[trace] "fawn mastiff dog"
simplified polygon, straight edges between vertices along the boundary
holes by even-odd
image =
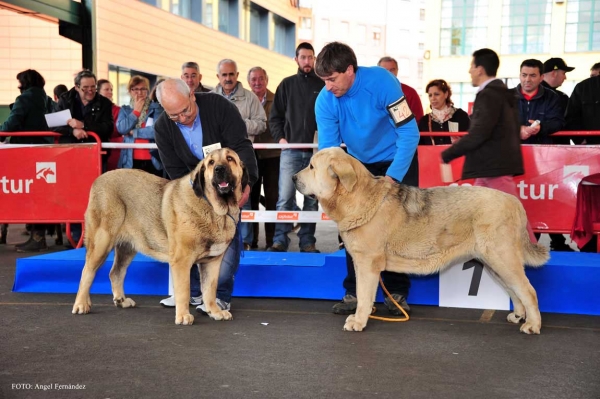
[[[524,264],[541,267],[549,258],[548,249],[530,241],[526,228],[527,219],[524,208],[517,198],[496,190],[479,187],[442,187],[421,189],[388,182],[382,177],[375,177],[358,161],[339,148],[330,148],[318,152],[312,158],[310,165],[293,177],[297,190],[303,194],[317,198],[327,215],[336,222],[347,251],[352,255],[355,263],[358,301],[356,313],[345,320],[344,331],[361,331],[365,328],[375,297],[380,272],[385,271],[418,274],[433,274],[448,266],[475,258],[481,261],[490,272],[504,287],[513,301],[514,311],[508,315],[508,321],[514,323],[524,322],[519,330],[528,334],[540,334],[541,320],[536,293],[525,275]]]
[[[232,316],[229,311],[221,310],[216,303],[216,290],[221,261],[225,251],[234,237],[240,213],[238,203],[248,182],[248,174],[241,160],[233,150],[225,148],[212,152],[203,159],[192,172],[181,178],[171,181],[157,177],[143,171],[128,169],[115,170],[102,175],[93,183],[85,216],[85,230],[86,260],[72,314],[85,314],[90,312],[91,304],[89,292],[97,270],[105,261],[110,251],[114,248],[115,254],[110,276],[115,305],[123,308],[134,307],[136,302],[125,296],[123,286],[126,269],[138,251],[160,261],[169,263],[173,276],[176,305],[175,324],[192,325],[194,318],[189,312],[190,269],[194,263],[200,263],[203,298],[210,316],[215,320],[231,320]]]

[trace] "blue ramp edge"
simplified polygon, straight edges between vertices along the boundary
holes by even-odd
[[[564,313],[594,315],[600,315],[600,298],[598,291],[600,284],[600,254],[590,253],[551,252],[551,258],[547,264],[539,268],[526,268],[526,275],[537,292],[539,307],[542,312]]]
[[[234,297],[266,297],[340,300],[344,294],[342,282],[346,274],[345,251],[341,250],[332,254],[281,253],[246,251],[241,259],[235,282]],[[547,312],[600,315],[600,297],[596,293],[600,280],[600,254],[553,252],[550,261],[542,268],[526,268],[526,274],[536,290],[541,311]],[[85,259],[85,248],[18,259],[13,291],[33,293],[76,293]],[[168,295],[168,266],[138,253],[128,270],[125,282],[125,293],[138,295]],[[408,300],[409,304],[428,305],[439,305],[439,274],[428,276],[411,277],[412,286]],[[106,262],[98,272],[91,290],[93,294],[112,294],[108,275],[114,258],[111,252]],[[379,303],[384,300],[380,288],[376,299]]]

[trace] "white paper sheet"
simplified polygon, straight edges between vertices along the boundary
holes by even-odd
[[[66,126],[68,120],[72,118],[69,108],[55,113],[45,114],[46,121],[49,128],[57,127],[62,126]]]

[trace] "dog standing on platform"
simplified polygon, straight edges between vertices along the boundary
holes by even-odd
[[[191,173],[179,179],[169,181],[139,170],[121,169],[106,173],[97,178],[92,186],[88,205],[85,215],[85,232],[86,260],[72,314],[85,314],[90,312],[91,302],[89,291],[97,271],[102,266],[111,250],[115,249],[114,263],[110,272],[110,277],[115,305],[123,308],[134,307],[136,302],[125,296],[123,286],[126,270],[136,254],[140,252],[170,265],[173,277],[176,302],[175,324],[192,325],[194,318],[189,312],[190,267],[196,263],[200,264],[204,300],[209,316],[216,320],[232,320],[232,315],[228,311],[220,309],[216,302],[217,283],[222,257],[234,237],[240,214],[238,203],[248,182],[248,174],[236,151],[225,148],[210,152]]]
[[[524,266],[542,266],[549,258],[548,250],[541,245],[531,242],[526,228],[527,220],[524,208],[517,198],[497,190],[480,187],[440,187],[423,189],[387,182],[384,178],[372,176],[360,162],[336,147],[322,150],[313,156],[310,165],[293,177],[297,190],[303,194],[317,199],[328,216],[336,222],[346,249],[354,257],[357,280],[357,311],[346,319],[344,331],[362,331],[366,326],[376,294],[379,275],[383,270],[413,274],[434,274],[451,265],[465,262],[474,258],[479,260],[507,291],[514,305],[514,311],[508,315],[508,321],[514,323],[524,322],[519,330],[528,334],[540,334],[541,321],[536,292],[525,275]]]

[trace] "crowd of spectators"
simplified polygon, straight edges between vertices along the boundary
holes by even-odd
[[[163,115],[165,111],[156,93],[160,80],[151,89],[149,80],[145,76],[133,75],[127,85],[130,103],[120,107],[113,103],[113,84],[105,79],[98,80],[92,72],[84,70],[78,72],[70,89],[64,83],[53,88],[53,98],[46,95],[44,78],[36,71],[29,69],[16,75],[21,94],[16,98],[9,115],[0,128],[2,132],[49,131],[44,114],[69,109],[72,117],[65,125],[51,130],[61,134],[59,143],[74,143],[92,141],[87,132],[95,132],[103,142],[155,143],[157,121],[169,119],[179,124],[171,115]],[[248,89],[240,82],[236,61],[229,59],[222,59],[216,67],[219,83],[212,91],[201,84],[202,76],[197,62],[185,62],[181,68],[181,79],[193,95],[216,94],[234,104],[244,123],[246,136],[255,143],[316,143],[324,120],[314,111],[318,93],[337,89],[325,88],[326,78],[315,73],[315,51],[310,43],[301,43],[296,50],[297,73],[279,83],[274,93],[267,89],[269,81],[267,71],[258,65],[250,69],[246,77]],[[562,58],[551,58],[543,62],[529,58],[521,63],[519,74],[520,83],[509,91],[515,97],[518,110],[521,144],[599,144],[599,136],[553,136],[557,131],[600,130],[600,62],[590,67],[590,77],[576,85],[570,97],[559,89],[574,67],[568,66]],[[459,136],[433,137],[426,134],[436,132],[469,132],[472,120],[466,111],[454,105],[450,84],[440,77],[428,82],[425,88],[429,103],[425,114],[418,93],[411,87],[398,81],[398,64],[393,57],[382,57],[376,65],[389,72],[405,97],[421,135],[419,145],[451,145],[461,140]],[[258,168],[258,178],[250,193],[250,200],[244,204],[244,210],[258,210],[261,205],[267,210],[299,211],[291,176],[309,164],[313,149],[254,150]],[[102,158],[103,171],[125,168],[136,168],[166,178],[173,177],[161,158],[160,150],[137,149],[107,150]],[[264,227],[266,250],[280,252],[288,250],[293,225],[286,223],[267,223]],[[47,249],[45,225],[35,224],[29,228],[29,240],[16,246],[18,251],[35,252]],[[301,223],[297,232],[301,252],[318,252],[315,234],[316,224]],[[240,230],[244,250],[258,249],[259,223],[242,223]],[[32,144],[51,143],[52,137],[27,137],[15,135],[9,138],[10,143]],[[571,250],[562,234],[551,234],[551,249],[564,251]],[[187,139],[187,143],[199,160],[206,142]],[[318,204],[311,198],[304,198],[303,210],[317,210]],[[6,242],[7,229],[4,224],[0,230],[0,244]],[[73,237],[77,242],[81,235],[81,226],[74,225]],[[188,106],[177,117],[190,111]],[[359,71],[366,67],[355,67],[354,73]]]

